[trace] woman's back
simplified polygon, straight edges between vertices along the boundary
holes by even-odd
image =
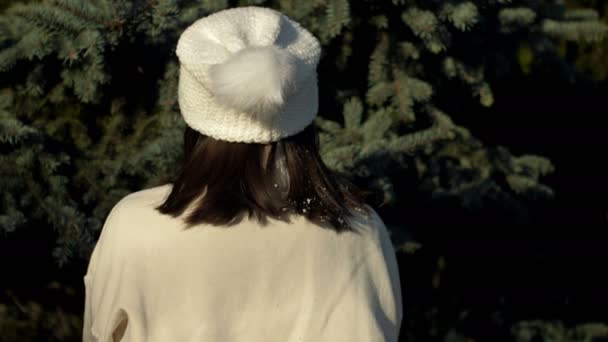
[[[302,216],[293,215],[291,223],[269,219],[267,226],[246,218],[232,227],[201,226],[184,230],[182,220],[158,213],[154,208],[169,194],[171,184],[134,192],[122,199],[113,209],[107,220],[93,254],[85,280],[87,287],[87,306],[85,314],[85,341],[95,341],[87,333],[89,325],[98,341],[111,341],[110,336],[123,320],[126,327],[122,341],[262,341],[266,342],[315,341],[397,341],[402,315],[400,283],[395,254],[384,224],[373,210],[370,217],[353,219],[353,223],[363,234],[341,233],[319,227]]]

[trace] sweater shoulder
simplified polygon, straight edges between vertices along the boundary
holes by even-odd
[[[159,213],[155,208],[161,204],[166,198],[170,192],[172,185],[170,184],[142,189],[128,194],[119,200],[112,209],[110,215],[120,216],[122,222],[133,222],[133,220],[139,220],[159,214]]]
[[[107,217],[105,230],[110,230],[114,232],[111,235],[116,239],[125,239],[141,232],[140,230],[150,226],[149,222],[155,222],[161,214],[155,208],[161,204],[169,193],[172,185],[168,184],[139,190],[128,194],[119,200],[114,206]]]
[[[362,212],[358,212],[352,216],[350,223],[357,231],[361,232],[369,243],[375,246],[384,246],[388,242],[390,242],[390,232],[382,219],[373,207],[366,204],[367,213]]]
[[[169,193],[172,187],[172,184],[167,184],[143,189],[133,192],[123,197],[117,204],[117,206],[121,207],[121,210],[130,209],[143,208],[147,208],[156,204],[161,204],[166,197]]]

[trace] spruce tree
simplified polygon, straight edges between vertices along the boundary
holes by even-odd
[[[505,203],[522,223],[528,219],[522,201],[529,198],[552,198],[553,190],[541,182],[541,178],[555,169],[548,159],[533,154],[513,155],[506,147],[485,145],[457,122],[468,114],[458,110],[458,102],[473,99],[481,106],[491,107],[494,101],[492,86],[502,76],[526,66],[537,59],[556,61],[564,78],[577,74],[576,68],[562,61],[558,51],[559,41],[601,41],[608,30],[592,9],[568,10],[558,2],[503,0],[456,1],[390,0],[360,1],[338,0],[298,1],[294,0],[204,1],[47,0],[11,4],[0,17],[0,144],[2,151],[0,166],[0,231],[7,235],[25,225],[49,225],[58,235],[54,256],[61,265],[74,258],[87,258],[110,207],[127,193],[153,185],[172,172],[180,156],[183,124],[176,99],[179,66],[174,49],[180,33],[196,19],[228,7],[250,5],[268,6],[280,10],[310,29],[322,41],[324,52],[319,69],[321,92],[321,111],[315,123],[321,128],[321,153],[328,166],[375,193],[373,205],[397,206],[403,194],[396,190],[395,182],[420,185],[418,189],[429,200],[449,199],[473,211],[490,198]]]

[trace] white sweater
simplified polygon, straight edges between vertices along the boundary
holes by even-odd
[[[369,218],[360,217],[352,221],[363,234],[341,233],[321,228],[300,216],[293,216],[291,224],[269,218],[269,224],[264,226],[246,217],[238,224],[227,228],[203,225],[182,231],[183,224],[180,220],[159,213],[152,208],[165,199],[171,188],[169,184],[132,193],[120,200],[108,215],[90,259],[84,280],[86,292],[84,316],[83,341],[112,341],[112,333],[124,319],[128,322],[121,341],[139,342],[397,342],[402,319],[401,287],[395,251],[384,223],[374,210]]]

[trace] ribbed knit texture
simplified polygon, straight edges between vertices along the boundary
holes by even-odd
[[[178,99],[180,110],[186,123],[195,130],[220,140],[236,142],[268,143],[300,132],[314,120],[318,110],[318,89],[316,68],[319,61],[321,50],[319,41],[308,31],[299,24],[278,11],[267,8],[249,6],[223,10],[196,21],[183,32],[178,41],[176,51],[180,64]],[[240,51],[249,47],[275,47],[288,54],[294,66],[293,87],[287,94],[285,101],[275,112],[263,112],[247,111],[227,105],[214,96],[209,71],[215,66],[226,63]],[[260,67],[253,62],[247,71],[254,71]],[[251,87],[262,86],[252,82]]]

